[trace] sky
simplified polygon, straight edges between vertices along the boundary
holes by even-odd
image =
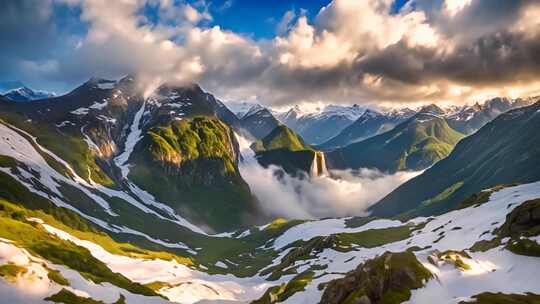
[[[373,104],[392,106],[433,103],[460,104],[475,102],[498,96],[515,98],[540,95],[540,1],[532,0],[282,0],[267,1],[235,0],[2,0],[0,6],[0,81],[19,80],[32,87],[62,93],[70,90],[91,77],[118,78],[127,74],[138,74],[142,82],[152,83],[171,82],[180,85],[195,82],[224,101],[254,101],[277,107],[308,103],[359,104]]]

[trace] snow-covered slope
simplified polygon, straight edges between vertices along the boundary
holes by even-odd
[[[280,123],[274,116],[270,110],[258,104],[251,107],[241,118],[241,124],[242,128],[246,131],[253,137],[257,139],[262,139],[275,129]]]
[[[19,88],[13,89],[6,92],[3,95],[10,100],[20,102],[37,100],[42,99],[50,98],[55,96],[55,94],[44,91],[36,90],[36,91],[26,87],[21,87]]]
[[[341,278],[361,264],[388,251],[397,253],[413,250],[415,258],[434,276],[419,288],[412,290],[407,303],[432,303],[435,298],[441,303],[458,303],[485,292],[500,292],[508,294],[540,293],[540,288],[535,279],[540,260],[531,250],[532,256],[516,250],[514,244],[527,240],[540,247],[538,235],[505,234],[505,227],[512,227],[512,215],[534,200],[540,199],[540,182],[493,190],[488,200],[437,217],[417,218],[404,223],[396,220],[373,219],[364,223],[354,218],[332,219],[299,223],[281,232],[275,238],[269,237],[259,253],[278,253],[257,274],[242,278],[231,275],[204,274],[204,269],[196,270],[174,261],[159,259],[143,259],[114,254],[90,240],[85,240],[45,223],[39,218],[27,218],[38,229],[89,250],[92,256],[102,262],[113,271],[121,274],[133,282],[155,286],[157,292],[175,303],[195,303],[201,300],[227,300],[231,303],[245,303],[259,298],[263,301],[271,291],[285,303],[318,303],[326,289],[318,288]],[[128,303],[161,303],[164,299],[144,297],[132,294],[109,284],[92,284],[77,272],[35,256],[8,240],[2,239],[0,243],[0,265],[11,263],[23,266],[32,271],[1,280],[0,291],[1,298],[30,299],[37,302],[65,287],[77,294],[110,303],[123,294]],[[45,274],[48,268],[58,270],[71,283],[63,287],[48,280]],[[252,238],[253,234],[268,230],[268,225],[236,236],[241,240]],[[224,269],[234,264],[225,256],[215,265]],[[32,293],[17,287],[23,284],[35,286]],[[290,284],[304,284],[302,289],[287,289]],[[306,279],[297,281],[298,274],[303,274]]]

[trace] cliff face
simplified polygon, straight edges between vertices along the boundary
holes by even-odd
[[[149,130],[145,138],[140,145],[140,152],[144,153],[145,160],[157,164],[170,175],[185,179],[185,185],[200,183],[211,185],[213,181],[218,179],[213,176],[224,178],[231,177],[238,173],[237,166],[238,154],[235,148],[235,140],[231,130],[223,123],[215,118],[201,116],[190,119],[173,121],[165,125],[155,127]],[[213,167],[217,171],[207,171],[208,167]]]
[[[330,282],[325,290],[320,303],[327,304],[336,303],[352,303],[365,304],[388,303],[399,303],[407,301],[411,295],[411,290],[421,288],[427,280],[433,279],[433,275],[417,260],[414,254],[410,252],[394,253],[387,252],[382,255],[366,262],[360,265],[354,270],[348,273],[344,278],[335,280]]]
[[[240,175],[238,168],[238,145],[231,129],[216,117],[198,116],[193,118],[172,121],[149,129],[143,139],[138,143],[132,156],[133,164],[130,175],[131,179],[152,193],[161,201],[165,202],[178,211],[188,215],[194,221],[205,225],[214,230],[227,230],[241,223],[254,224],[250,219],[257,213],[255,199],[251,194],[249,188]]]

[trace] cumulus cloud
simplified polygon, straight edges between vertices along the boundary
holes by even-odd
[[[79,80],[93,75],[113,77],[128,73],[142,73],[170,81],[197,81],[210,91],[225,99],[255,99],[265,104],[278,106],[305,102],[363,103],[465,102],[495,95],[540,93],[537,85],[539,81],[540,2],[524,0],[412,0],[397,13],[392,11],[393,0],[333,0],[313,18],[290,11],[284,15],[277,29],[278,35],[272,39],[257,40],[221,28],[215,24],[204,1],[192,2],[163,0],[135,0],[115,1],[93,0],[48,0],[34,6],[28,1],[7,1],[0,3],[0,20],[9,26],[0,26],[0,41],[15,44],[0,52],[12,55],[0,59],[2,69],[59,81]],[[65,38],[54,21],[59,6],[67,5],[78,13],[72,14],[87,26],[87,32],[75,42]],[[49,38],[65,48],[60,55],[54,46],[40,53],[31,51],[32,37],[18,41],[14,37],[23,32]],[[144,15],[149,7],[157,12],[157,20]],[[55,37],[70,41],[67,46]]]
[[[386,175],[373,170],[363,169],[355,172],[351,171],[332,171],[332,177],[292,177],[286,174],[278,179],[276,174],[280,169],[273,166],[265,169],[256,163],[251,162],[240,166],[242,176],[248,183],[253,193],[259,200],[262,208],[268,215],[293,219],[315,219],[319,218],[351,216],[355,215],[362,216],[368,215],[366,209],[409,179],[419,174],[421,172],[399,172],[393,175]]]

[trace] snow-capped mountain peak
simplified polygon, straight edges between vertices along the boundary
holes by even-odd
[[[38,90],[35,91],[27,87],[24,86],[19,88],[13,89],[6,92],[4,96],[10,100],[19,102],[36,100],[50,98],[55,96],[56,94]]]
[[[266,108],[259,104],[255,104],[247,111],[243,117],[246,117],[251,116],[258,113],[258,112],[266,110],[267,112],[268,110]]]

